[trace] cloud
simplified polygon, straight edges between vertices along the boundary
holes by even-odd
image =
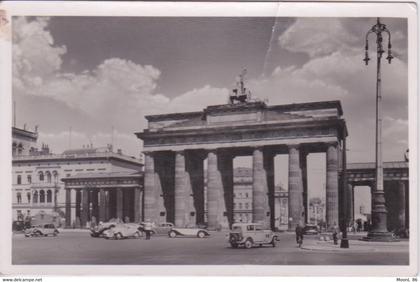
[[[326,55],[330,54],[339,50],[347,50],[352,45],[359,41],[358,38],[347,32],[340,19],[326,18],[299,18],[296,22],[289,27],[285,32],[280,35],[278,42],[283,49],[294,52],[302,52],[307,54],[311,57]]]
[[[72,127],[87,130],[90,126],[91,136],[101,136],[100,131],[109,130],[113,126],[126,133],[132,139],[130,147],[133,153],[133,143],[138,145],[139,141],[132,132],[141,131],[146,125],[145,115],[184,111],[200,110],[208,105],[226,103],[228,90],[220,88],[214,88],[209,85],[189,91],[175,98],[171,99],[156,91],[161,73],[156,67],[149,65],[142,65],[129,60],[118,58],[108,58],[93,69],[77,73],[64,73],[61,68],[62,62],[62,57],[67,51],[65,46],[55,46],[53,38],[48,29],[49,18],[37,18],[31,21],[23,17],[18,17],[14,23],[13,57],[14,71],[13,90],[16,98],[21,101],[30,97],[37,97],[37,104],[44,103],[43,108],[52,108],[61,107],[63,117],[59,118],[66,123],[57,127],[65,128]],[[61,145],[63,137],[61,132],[50,135],[42,135],[43,142],[54,144],[54,148],[59,151],[63,149]],[[40,126],[48,132],[48,128],[55,124],[55,120],[48,117],[48,112],[36,112],[37,116],[47,116],[40,119],[47,123]],[[83,125],[76,116],[84,116]],[[83,139],[87,139],[89,135],[84,134]]]
[[[41,85],[46,78],[61,68],[62,61],[61,56],[64,55],[67,51],[65,46],[54,46],[54,40],[47,28],[49,22],[49,18],[38,18],[34,21],[29,21],[24,17],[15,17],[13,21],[13,72],[14,86],[29,89]]]
[[[58,153],[68,141],[59,133],[70,126],[83,135],[79,144],[85,144],[89,138],[98,138],[98,144],[103,143],[99,138],[108,139],[104,132],[110,132],[112,126],[125,136],[120,143],[129,148],[130,153],[136,155],[141,146],[133,133],[140,131],[146,126],[145,115],[175,112],[198,111],[210,105],[227,103],[229,89],[212,87],[210,81],[205,85],[186,92],[174,98],[170,98],[163,93],[159,93],[159,81],[162,74],[157,67],[115,57],[105,59],[94,68],[77,73],[64,73],[61,67],[63,62],[62,58],[67,52],[66,46],[56,46],[52,36],[48,29],[48,18],[37,18],[30,21],[26,18],[17,18],[14,22],[14,43],[13,47],[14,79],[13,90],[16,96],[33,102],[34,107],[42,102],[43,106],[41,111],[32,111],[34,115],[43,116],[41,127],[46,132],[51,132],[55,137],[42,136],[47,141],[53,143]],[[270,104],[294,103],[327,100],[341,100],[350,135],[348,145],[352,151],[349,161],[370,161],[373,157],[374,140],[375,86],[376,68],[374,63],[366,67],[363,63],[363,47],[360,43],[359,29],[355,29],[348,19],[306,19],[300,18],[283,32],[274,47],[286,49],[290,52],[305,53],[305,62],[285,67],[277,66],[271,74],[251,79],[247,82],[247,87],[253,91],[253,98],[268,99]],[[390,66],[383,59],[383,101],[384,111],[390,120],[384,120],[384,144],[393,145],[383,152],[388,156],[396,157],[405,145],[401,140],[407,140],[407,124],[401,121],[407,120],[407,64],[402,58],[396,58]],[[403,27],[396,30],[395,39],[401,47],[406,37]],[[54,118],[58,111],[49,111],[47,105],[60,110],[61,116]]]

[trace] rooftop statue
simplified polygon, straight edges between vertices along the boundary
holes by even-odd
[[[235,104],[235,100],[236,102],[237,103],[247,103],[251,101],[251,91],[244,87],[244,77],[247,71],[248,70],[244,69],[242,71],[237,78],[236,86],[237,87],[233,89],[231,95],[230,93],[229,100],[230,104]]]

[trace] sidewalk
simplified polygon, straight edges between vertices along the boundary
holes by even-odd
[[[330,251],[339,252],[358,252],[362,253],[371,252],[383,251],[390,252],[402,252],[406,250],[408,253],[409,245],[408,241],[392,242],[369,242],[357,240],[349,240],[349,248],[340,248],[340,239],[337,245],[333,245],[333,241],[328,241],[304,240],[304,244],[302,245],[301,249],[315,251],[323,251],[332,252]]]

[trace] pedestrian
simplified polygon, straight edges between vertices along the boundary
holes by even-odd
[[[334,245],[337,245],[338,243],[338,228],[335,222],[334,224],[332,236],[333,236]]]
[[[303,243],[303,237],[304,231],[303,227],[299,224],[297,224],[296,227],[295,231],[296,235],[296,243],[298,244],[299,248],[300,248]]]
[[[146,234],[146,240],[150,240],[151,236],[150,237],[152,229],[152,224],[149,219],[147,219],[144,225],[144,230]]]

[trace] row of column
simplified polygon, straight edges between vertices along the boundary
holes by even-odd
[[[131,221],[138,222],[142,221],[143,193],[140,188],[116,188],[112,189],[98,188],[92,188],[76,189],[66,188],[66,200],[65,205],[66,223],[66,227],[71,227],[73,223],[77,218],[80,222],[80,225],[83,227],[95,217],[97,222],[101,221],[104,222],[112,218],[117,218],[123,221],[127,218]],[[75,201],[72,203],[72,190],[75,190]],[[72,208],[75,208],[75,218],[72,218]]]
[[[408,180],[394,180],[390,181],[384,181],[385,195],[387,207],[388,220],[387,220],[390,230],[399,229],[404,229],[408,228],[409,222],[409,218],[408,191],[409,193],[408,184]],[[355,215],[354,204],[354,192],[356,184],[352,183],[348,183],[348,192],[349,198],[347,207],[349,211],[349,222],[356,220]],[[371,198],[373,198],[374,182],[367,186],[370,186]]]
[[[144,209],[145,219],[157,222],[173,220],[175,226],[182,227],[199,223],[204,223],[204,198],[206,198],[207,206],[207,224],[209,229],[228,228],[233,222],[233,155],[226,149],[208,151],[204,154],[197,151],[157,152],[145,154],[144,199]],[[262,223],[267,228],[274,228],[274,160],[275,154],[267,148],[257,146],[253,151],[253,221]],[[289,228],[293,229],[297,224],[304,224],[307,219],[307,178],[306,159],[307,153],[301,146],[289,146],[289,205]],[[327,164],[326,181],[326,219],[329,226],[339,225],[339,205],[338,200],[339,196],[339,154],[338,145],[334,143],[327,146],[326,155]],[[203,160],[207,156],[207,192],[204,196]],[[162,160],[166,160],[166,168],[171,168],[162,174]],[[174,168],[169,164],[174,162]],[[169,179],[174,179],[172,184]]]

